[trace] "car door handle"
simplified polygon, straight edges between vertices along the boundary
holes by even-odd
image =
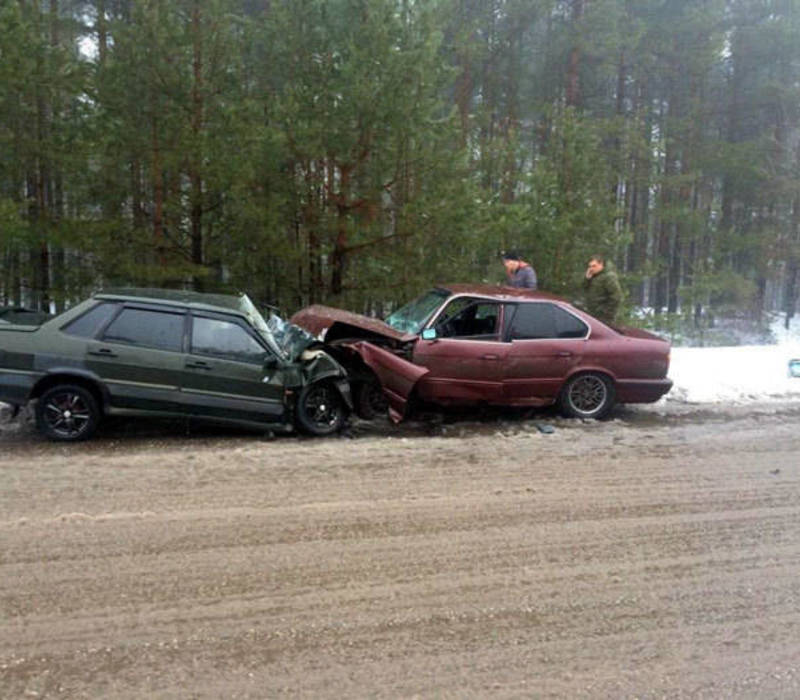
[[[490,353],[488,353],[481,356],[481,359],[488,360],[497,360],[499,359],[499,355]]]
[[[559,351],[557,354],[558,357],[570,357],[574,354],[573,353],[569,351]]]
[[[108,348],[101,348],[94,350],[90,350],[86,353],[94,356],[107,357],[117,357],[117,354]]]
[[[208,363],[200,361],[194,361],[188,362],[184,366],[188,369],[193,369],[210,370],[212,369],[212,365]]]

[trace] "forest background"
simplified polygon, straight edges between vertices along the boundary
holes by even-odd
[[[650,309],[646,322],[665,329],[678,322],[702,335],[721,316],[736,314],[758,320],[767,310],[785,310],[787,325],[795,312],[800,255],[800,1],[783,0],[0,0],[0,303],[58,310],[100,287],[130,285],[185,287],[206,291],[242,291],[287,313],[316,301],[378,315],[438,281],[502,281],[499,251],[515,247],[536,267],[542,288],[574,299],[588,256],[599,251],[613,260],[626,289],[628,308]]]

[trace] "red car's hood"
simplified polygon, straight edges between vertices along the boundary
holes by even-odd
[[[291,323],[300,326],[314,335],[319,336],[324,333],[323,339],[328,339],[328,332],[333,325],[337,326],[336,337],[341,338],[350,336],[363,337],[367,335],[379,336],[401,342],[407,342],[413,340],[417,336],[399,331],[380,320],[338,309],[321,305],[312,305],[299,311],[290,318]]]

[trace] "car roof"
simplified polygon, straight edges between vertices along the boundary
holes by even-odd
[[[241,314],[244,313],[242,306],[243,295],[202,293],[189,290],[183,290],[148,288],[113,288],[98,292],[92,295],[96,298],[143,301],[150,302],[179,304],[195,308],[212,309],[222,309],[226,311],[235,311]]]
[[[516,300],[535,300],[566,301],[561,297],[550,293],[524,288],[516,288],[508,286],[484,284],[456,283],[439,285],[438,288],[448,292],[452,295],[459,295],[463,294],[484,296],[499,299]]]

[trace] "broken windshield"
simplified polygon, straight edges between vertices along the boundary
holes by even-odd
[[[434,289],[421,296],[405,305],[387,317],[385,322],[392,327],[404,333],[419,334],[423,327],[433,314],[450,295],[447,290],[439,289]]]
[[[306,338],[299,339],[295,337],[289,324],[278,317],[271,317],[269,322],[265,321],[263,316],[247,295],[240,295],[239,300],[239,308],[245,314],[252,325],[266,341],[273,351],[286,359],[293,360],[310,344]]]
[[[276,314],[272,314],[267,324],[268,330],[286,357],[291,360],[295,360],[306,349],[317,342],[316,338],[305,330],[296,325],[284,320]]]

